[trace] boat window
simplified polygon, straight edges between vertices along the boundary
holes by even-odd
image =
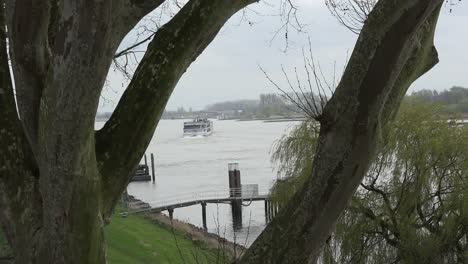
[[[185,124],[184,129],[199,129],[200,127],[200,125],[186,125]]]

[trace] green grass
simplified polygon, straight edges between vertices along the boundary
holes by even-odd
[[[216,263],[216,253],[212,250],[204,248],[202,244],[193,241],[176,231],[173,232],[168,228],[150,219],[139,216],[132,216],[122,217],[117,214],[113,218],[111,224],[105,228],[105,234],[107,242],[107,255],[109,264],[124,264],[131,263],[138,264],[155,263],[160,264],[197,263],[194,256],[198,256],[198,263]],[[179,247],[179,250],[176,245],[176,240]]]
[[[112,223],[105,227],[105,235],[107,243],[107,259],[109,264],[175,264],[216,263],[216,257],[217,253],[213,250],[205,248],[202,242],[193,241],[178,231],[171,232],[171,229],[155,221],[145,217],[132,215],[124,217],[117,214],[113,216]],[[0,256],[9,255],[9,247],[2,231],[0,229]],[[175,246],[177,241],[179,247]]]

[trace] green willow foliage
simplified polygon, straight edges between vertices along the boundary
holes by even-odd
[[[378,152],[361,186],[354,195],[350,204],[337,223],[335,231],[324,248],[321,261],[327,263],[468,263],[467,235],[468,229],[468,126],[458,125],[441,117],[441,108],[434,105],[408,99],[403,104],[397,117],[386,129]],[[316,127],[311,131],[299,126],[288,136],[284,136],[276,146],[272,160],[278,163],[279,172],[286,178],[278,182],[271,191],[275,200],[284,202],[292,196],[310,174],[316,143]],[[291,138],[307,138],[307,141],[295,141]],[[311,146],[305,146],[305,142],[311,142]]]
[[[276,164],[279,177],[275,183],[271,195],[271,199],[276,203],[281,204],[290,199],[295,192],[301,187],[308,176],[312,168],[312,163],[317,143],[319,128],[319,124],[314,120],[306,120],[291,130],[289,134],[284,135],[274,144],[271,159],[272,163]]]

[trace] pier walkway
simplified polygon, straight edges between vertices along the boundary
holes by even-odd
[[[235,211],[241,212],[241,207],[250,205],[251,202],[256,201],[264,201],[265,205],[265,215],[268,221],[277,211],[276,207],[270,202],[268,193],[270,188],[262,188],[263,190],[259,193],[257,184],[252,184],[250,185],[244,185],[240,188],[227,188],[203,191],[175,195],[154,201],[136,202],[129,202],[128,205],[133,208],[138,207],[137,204],[141,204],[140,209],[132,210],[125,213],[128,214],[148,214],[168,211],[170,219],[173,219],[173,213],[175,209],[200,204],[202,207],[202,216],[204,229],[207,229],[206,220],[206,204],[213,204],[226,203],[237,208]]]
[[[247,189],[245,187],[243,192],[242,188],[234,188],[230,189],[226,188],[224,189],[212,190],[182,194],[172,196],[156,201],[148,201],[149,207],[144,208],[137,210],[129,211],[128,214],[134,214],[155,213],[178,208],[191,206],[197,204],[220,203],[229,203],[235,201],[241,202],[262,201],[268,200],[268,190],[261,193],[257,190]]]

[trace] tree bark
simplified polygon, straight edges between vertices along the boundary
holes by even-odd
[[[122,39],[144,15],[160,5],[163,1],[143,0],[109,1],[66,0],[58,1],[0,0],[1,13],[0,100],[0,221],[14,252],[16,263],[105,263],[105,246],[103,232],[105,221],[128,182],[131,171],[136,166],[148,144],[171,92],[184,72],[214,38],[222,26],[233,14],[254,1],[248,0],[190,0],[181,11],[156,34],[135,75],[111,119],[101,131],[94,133],[94,122],[101,90],[114,55]],[[15,98],[7,55],[8,49],[12,55],[13,73],[18,94]]]
[[[336,90],[319,119],[321,126],[318,146],[311,175],[301,191],[296,194],[277,217],[273,220],[241,259],[240,263],[279,263],[283,264],[296,263],[315,263],[322,246],[332,231],[336,221],[361,181],[368,168],[372,156],[381,137],[382,129],[397,110],[402,98],[411,83],[437,63],[437,54],[433,45],[434,32],[442,0],[380,0],[374,8],[364,26],[345,72]]]
[[[15,5],[11,11],[14,11],[12,24],[7,26],[11,29],[10,36],[11,43],[12,66],[15,71],[15,83],[21,119],[25,121],[23,124],[27,135],[34,147],[37,143],[38,117],[41,94],[44,87],[49,64],[50,54],[48,48],[48,31],[50,12],[50,3],[46,1],[22,0],[17,0]],[[31,23],[32,19],[36,23]]]
[[[16,258],[18,263],[27,263],[27,260],[32,259],[34,254],[31,250],[24,250],[32,243],[39,242],[39,232],[42,227],[40,220],[42,217],[42,204],[38,189],[38,178],[39,174],[36,162],[33,157],[26,137],[23,131],[22,126],[17,114],[13,88],[8,65],[6,37],[5,27],[0,27],[0,34],[0,147],[0,218],[3,229],[13,251],[21,252]],[[0,12],[0,24],[4,25],[5,19],[4,12]],[[0,3],[3,7],[3,0]]]

